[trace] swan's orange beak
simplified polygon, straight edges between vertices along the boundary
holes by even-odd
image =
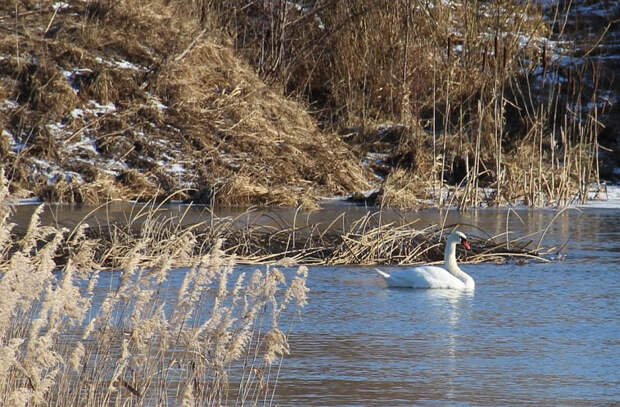
[[[469,250],[471,249],[469,243],[466,239],[462,239],[461,242],[466,249]]]

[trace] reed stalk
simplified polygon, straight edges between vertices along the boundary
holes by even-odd
[[[195,254],[196,238],[195,227],[182,227],[161,216],[158,207],[138,209],[124,229],[116,224],[107,236],[109,245],[102,251],[102,239],[90,237],[88,224],[82,221],[73,231],[40,224],[41,205],[34,213],[27,231],[20,239],[11,233],[13,226],[8,221],[11,210],[8,183],[0,170],[0,230],[6,231],[0,242],[0,405],[23,406],[57,406],[226,405],[240,394],[236,405],[254,405],[272,400],[280,375],[243,375],[243,371],[266,372],[290,352],[286,336],[278,326],[284,323],[291,328],[299,310],[307,303],[306,268],[302,265],[289,278],[276,267],[257,268],[250,276],[235,271],[235,259],[222,251],[222,239],[216,239],[210,247],[199,255]],[[172,268],[181,263],[190,264],[178,288],[169,281],[183,272]],[[105,266],[113,265],[114,271],[104,271]]]

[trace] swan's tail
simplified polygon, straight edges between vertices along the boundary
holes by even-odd
[[[377,268],[375,268],[375,271],[384,278],[387,279],[390,277],[390,274],[387,273]]]

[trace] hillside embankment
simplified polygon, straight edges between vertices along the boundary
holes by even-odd
[[[312,208],[321,197],[339,195],[365,196],[374,189],[373,203],[412,208],[439,202],[464,206],[516,202],[539,206],[583,199],[600,175],[598,134],[606,127],[602,119],[612,102],[600,102],[596,92],[601,82],[596,70],[568,64],[569,44],[558,41],[557,20],[550,20],[532,3],[477,4],[357,1],[353,3],[324,0],[306,3],[263,1],[72,0],[65,2],[10,0],[0,6],[0,160],[18,197],[39,196],[43,201],[94,204],[114,199],[139,200],[161,199],[175,193],[175,199],[223,205],[299,205]]]

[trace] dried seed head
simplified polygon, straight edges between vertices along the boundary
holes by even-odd
[[[269,331],[265,336],[264,341],[265,351],[264,355],[264,359],[267,364],[272,364],[277,358],[290,353],[289,346],[286,336],[280,329],[276,327]]]

